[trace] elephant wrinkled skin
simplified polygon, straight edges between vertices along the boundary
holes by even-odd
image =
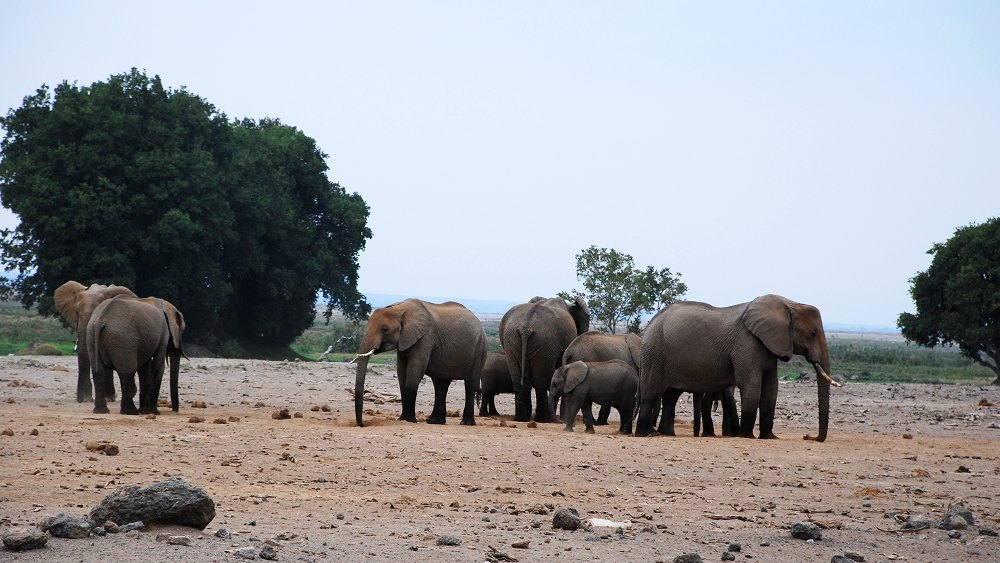
[[[660,434],[673,435],[674,410],[677,397],[681,392],[714,393],[734,384],[739,388],[741,400],[740,436],[752,437],[758,409],[760,413],[760,438],[775,438],[773,428],[778,389],[777,360],[788,361],[793,354],[804,356],[815,368],[818,375],[819,435],[812,440],[823,441],[827,436],[829,416],[830,358],[820,313],[816,307],[795,302],[777,295],[765,295],[747,303],[721,308],[698,302],[679,302],[662,309],[650,322],[643,336],[640,381],[641,404],[636,430],[636,436],[651,435],[653,427],[655,399],[662,396],[664,412],[660,427]]]
[[[397,373],[402,400],[401,420],[416,422],[415,405],[419,383],[425,374],[431,377],[435,390],[434,408],[426,422],[433,424],[444,424],[446,415],[446,395],[452,380],[465,380],[465,404],[461,424],[474,425],[475,397],[479,389],[481,372],[487,355],[486,337],[479,319],[461,304],[453,302],[436,304],[416,299],[407,299],[372,312],[356,359],[355,404],[356,421],[359,428],[363,426],[362,414],[365,378],[369,357],[374,354],[395,350],[397,354]]]
[[[575,361],[556,370],[551,378],[550,400],[554,401],[562,395],[566,405],[563,415],[565,430],[572,431],[576,415],[582,408],[586,432],[594,433],[594,421],[591,408],[593,402],[615,408],[618,412],[620,420],[619,434],[632,434],[632,422],[639,382],[638,373],[632,365],[621,360],[614,359],[607,361],[587,362]]]

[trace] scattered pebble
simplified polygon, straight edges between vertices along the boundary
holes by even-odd
[[[818,540],[822,539],[822,531],[819,526],[811,522],[801,522],[793,525],[791,531],[792,538],[806,540]]]
[[[580,528],[581,524],[581,519],[578,511],[574,508],[559,508],[555,513],[553,517],[552,526],[555,529],[575,530]]]
[[[462,545],[462,539],[458,536],[446,534],[442,534],[437,538],[436,545],[443,546],[458,546]]]

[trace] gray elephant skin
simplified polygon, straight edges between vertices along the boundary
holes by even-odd
[[[95,394],[94,413],[108,413],[107,399],[99,382],[112,378],[114,371],[118,372],[122,390],[120,408],[122,414],[159,413],[157,406],[166,358],[170,359],[170,383],[171,407],[174,412],[179,410],[178,386],[179,362],[183,351],[182,336],[185,326],[184,315],[169,302],[155,297],[139,298],[122,295],[103,301],[95,310],[87,327],[88,352],[94,372]],[[136,373],[139,380],[139,409],[134,404]]]
[[[94,311],[102,302],[118,295],[136,296],[129,288],[121,286],[93,284],[87,287],[75,281],[68,281],[54,291],[54,303],[61,316],[75,333],[77,338],[76,349],[78,361],[77,402],[91,401],[94,397],[91,384],[91,366],[86,337],[87,326]],[[109,377],[104,383],[106,397],[113,400],[115,396],[113,378]]]
[[[495,405],[495,398],[497,394],[513,393],[514,389],[506,362],[506,355],[502,352],[490,352],[487,356],[481,375],[481,400],[479,416],[501,416]]]
[[[444,424],[446,416],[446,399],[448,388],[453,380],[465,380],[465,404],[461,424],[474,425],[475,397],[479,389],[481,373],[487,354],[487,341],[480,320],[464,306],[455,302],[436,304],[416,299],[407,299],[372,312],[356,359],[355,406],[357,426],[363,427],[362,413],[365,377],[370,355],[396,350],[397,357],[397,373],[402,401],[400,420],[416,422],[415,404],[419,384],[425,374],[431,378],[435,389],[434,409],[426,422],[433,424]]]
[[[639,335],[632,333],[608,335],[595,331],[588,331],[576,337],[570,344],[564,352],[561,365],[565,366],[576,361],[603,361],[618,359],[626,362],[633,366],[638,374],[641,354],[641,339]],[[607,425],[611,407],[602,404],[595,425]]]
[[[655,415],[653,408],[656,398],[662,398],[664,411],[659,430],[661,434],[673,435],[674,408],[680,392],[715,393],[733,385],[739,388],[741,400],[740,436],[752,438],[758,410],[760,414],[760,438],[776,438],[773,429],[778,389],[777,360],[788,361],[793,354],[801,355],[815,368],[818,378],[819,434],[804,438],[819,441],[826,440],[829,418],[830,358],[820,313],[815,306],[795,302],[777,295],[765,295],[746,303],[721,308],[698,302],[678,302],[663,309],[650,321],[642,338],[640,381],[641,404],[636,430],[637,437],[652,434]]]
[[[534,389],[536,404],[534,420],[538,422],[554,422],[548,397],[552,374],[561,365],[563,353],[575,337],[588,331],[590,319],[589,309],[585,300],[578,296],[572,306],[560,298],[549,298],[535,297],[527,303],[517,305],[506,312],[501,320],[499,333],[513,384],[515,396],[515,421],[529,421],[532,415],[531,394]]]
[[[632,365],[621,360],[615,359],[607,361],[589,362],[576,361],[561,367],[554,372],[551,382],[551,395],[553,402],[561,396],[567,406],[563,414],[565,430],[572,431],[577,413],[582,409],[586,432],[594,433],[594,421],[591,411],[592,402],[613,407],[618,411],[620,420],[619,434],[632,435],[632,422],[639,385],[638,373]]]

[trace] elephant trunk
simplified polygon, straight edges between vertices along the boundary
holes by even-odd
[[[814,365],[816,371],[818,388],[819,418],[819,431],[817,436],[813,437],[809,435],[804,436],[804,439],[820,442],[825,441],[827,435],[829,420],[829,401],[831,384],[841,386],[838,382],[833,381],[828,374],[827,371],[829,364],[828,358],[825,362],[815,362]],[[821,364],[826,363],[826,368]]]
[[[176,348],[168,354],[170,365],[170,386],[171,408],[174,412],[179,412],[179,393],[178,389],[179,375],[179,368],[180,358],[182,351]]]
[[[356,378],[355,387],[355,410],[357,427],[363,427],[363,421],[362,416],[365,382],[369,355],[362,355],[357,358]]]
[[[556,411],[556,406],[558,401],[561,394],[560,390],[554,389],[550,391],[548,399],[548,405],[550,413],[555,415]]]

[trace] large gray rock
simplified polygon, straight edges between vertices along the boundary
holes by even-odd
[[[582,524],[579,512],[574,508],[559,508],[554,514],[552,523],[552,527],[556,529],[575,530],[580,528]]]
[[[40,524],[41,530],[46,531],[53,537],[69,539],[81,539],[89,537],[92,529],[92,523],[84,518],[64,513],[60,513],[47,519]]]
[[[26,551],[41,548],[46,545],[48,536],[36,526],[28,526],[24,527],[17,527],[11,528],[4,532],[2,540],[4,546],[11,551]]]
[[[793,524],[791,531],[792,537],[805,540],[818,540],[822,539],[822,532],[820,527],[814,523],[810,522],[802,522]]]
[[[179,477],[172,477],[144,488],[134,485],[124,485],[106,497],[101,503],[90,511],[90,519],[98,526],[110,520],[120,525],[133,522],[172,524],[191,527],[203,530],[215,517],[215,503],[205,490],[191,485]]]

